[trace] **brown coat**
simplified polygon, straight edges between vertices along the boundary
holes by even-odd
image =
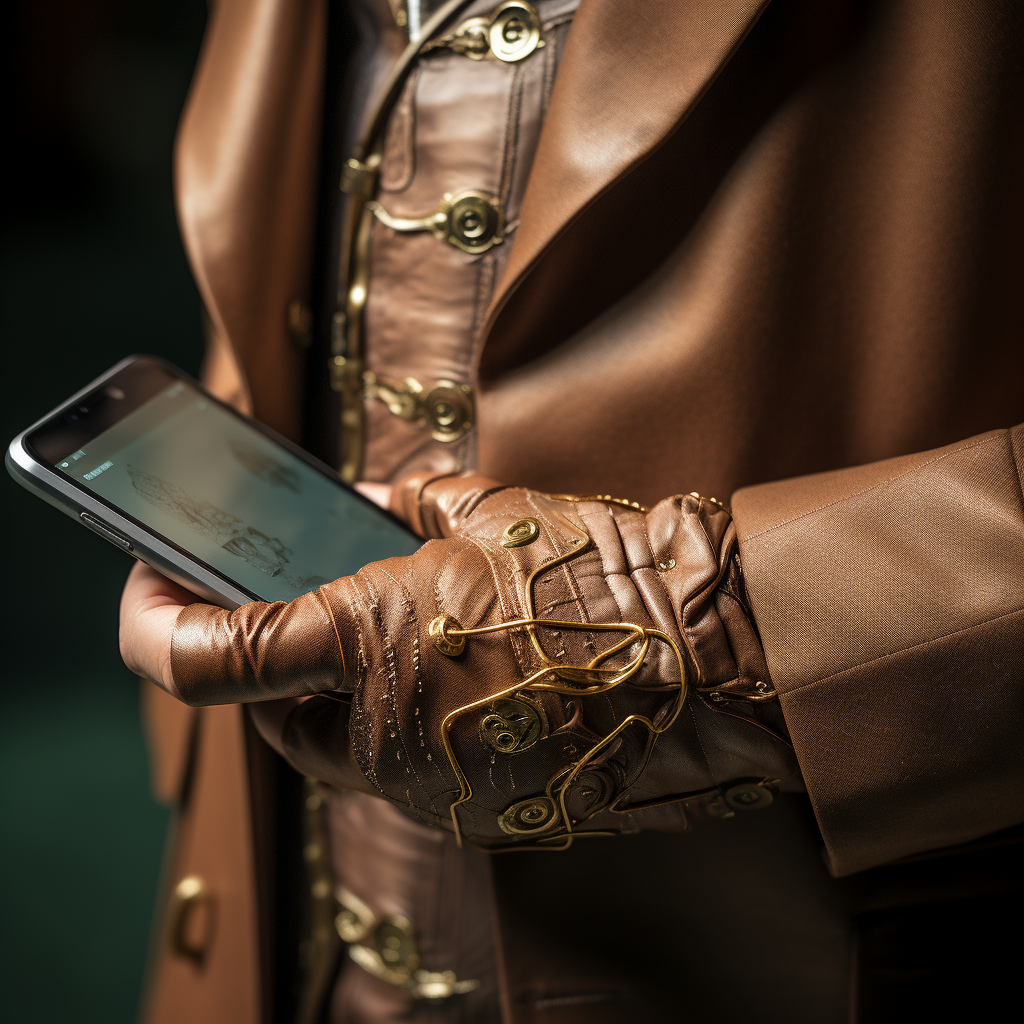
[[[691,834],[599,841],[564,855],[516,854],[493,861],[506,1022],[590,1021],[667,1018],[684,1007],[699,1020],[878,1021],[870,981],[886,976],[877,921],[904,908],[1004,891],[1011,872],[1000,841],[976,841],[1024,820],[1022,584],[1024,428],[1024,378],[1020,273],[1024,139],[1019,85],[1023,10],[1013,2],[770,3],[748,0],[582,0],[559,71],[511,253],[484,327],[479,387],[479,470],[496,478],[552,491],[613,492],[647,502],[684,490],[732,497],[749,593],[815,814],[793,797],[755,821],[725,822]],[[309,297],[325,11],[323,0],[221,0],[215,8],[179,137],[177,180],[182,230],[212,326],[207,376],[216,389],[286,433],[297,434],[303,353],[287,336],[288,303]],[[183,806],[171,880],[198,872],[216,894],[206,959],[157,952],[147,1011],[149,1021],[269,1021],[272,904],[261,838],[269,797],[253,779],[266,759],[239,708],[184,709],[154,691],[149,704],[160,792]]]

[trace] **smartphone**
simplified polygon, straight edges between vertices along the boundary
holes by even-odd
[[[382,558],[413,553],[424,543],[398,520],[344,483],[333,470],[267,427],[225,405],[180,370],[153,356],[135,356],[125,359],[14,439],[7,452],[7,468],[18,482],[121,549],[147,563],[207,601],[231,608],[252,600],[288,600]]]

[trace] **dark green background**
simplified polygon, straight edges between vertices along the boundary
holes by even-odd
[[[199,304],[175,227],[171,187],[171,144],[207,17],[204,0],[24,0],[8,28],[5,170],[10,177],[0,253],[3,294],[3,441],[12,436],[124,355],[141,350],[162,355],[195,373],[202,346]],[[15,1024],[126,1023],[136,1016],[168,815],[149,794],[145,748],[138,716],[138,682],[119,662],[116,632],[118,594],[131,560],[2,476],[5,552],[4,673],[0,727],[0,824],[2,828],[2,1018]]]

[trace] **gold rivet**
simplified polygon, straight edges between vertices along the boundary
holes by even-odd
[[[437,650],[449,657],[456,657],[464,651],[466,644],[466,636],[458,635],[452,635],[452,630],[461,630],[461,626],[453,617],[442,614],[433,619],[428,626],[428,632],[432,639]]]
[[[676,563],[675,559],[669,557],[669,559],[657,562],[656,566],[659,572],[666,572],[675,567]]]
[[[502,534],[501,546],[508,548],[514,548],[531,544],[540,534],[540,527],[537,520],[533,518],[522,518],[508,525]]]

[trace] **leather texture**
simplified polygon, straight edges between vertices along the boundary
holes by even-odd
[[[195,740],[192,768],[198,779],[216,778],[217,785],[196,785],[190,793],[186,811],[174,825],[174,858],[167,864],[168,908],[153,937],[158,947],[167,951],[144,996],[143,1015],[155,1024],[179,1024],[183,1020],[259,1021],[266,1003],[266,972],[261,963],[260,905],[256,877],[256,850],[251,840],[251,800],[245,720],[236,707],[221,707],[205,710]],[[174,891],[180,880],[199,879],[203,895],[186,907]],[[221,832],[221,842],[210,844],[205,841],[210,832]],[[186,952],[182,951],[177,935],[184,937]]]
[[[964,781],[1020,748],[1004,729],[1002,708],[1024,670],[998,619],[986,624],[955,600],[948,611],[966,627],[837,671],[823,667],[814,640],[850,613],[863,638],[909,634],[938,595],[900,587],[904,601],[844,603],[840,574],[818,595],[818,555],[834,552],[856,580],[866,551],[927,552],[935,523],[959,516],[958,569],[941,586],[976,593],[981,579],[1019,596],[1021,582],[991,575],[992,551],[974,543],[974,508],[988,508],[990,489],[955,458],[943,479],[917,475],[933,514],[917,517],[917,491],[897,496],[868,530],[846,485],[877,462],[933,449],[1024,421],[1018,245],[1022,232],[1021,8],[1008,1],[726,5],[583,0],[568,41],[527,187],[510,261],[479,334],[478,468],[537,490],[614,491],[649,503],[686,489],[726,497],[740,488],[777,480],[736,500],[741,535],[784,523],[788,492],[798,501],[809,475],[829,470],[838,503],[827,535],[789,524],[744,547],[744,575],[778,687],[807,680],[782,700],[818,811],[837,817],[819,824],[793,796],[764,813],[705,825],[682,837],[649,833],[550,854],[524,853],[493,858],[505,1024],[591,1023],[676,1017],[683,985],[689,1015],[713,1021],[872,1022],[860,993],[856,889],[872,892],[872,914],[1003,890],[1015,883],[984,852],[936,851],[906,865],[865,866],[945,835],[933,819],[884,814],[959,768]],[[177,189],[184,237],[214,330],[206,380],[294,436],[303,398],[293,368],[302,358],[284,332],[287,301],[305,294],[312,239],[317,93],[323,47],[320,3],[222,0],[216,10],[179,140]],[[185,813],[234,777],[180,750],[197,734],[184,728],[161,746],[165,763],[188,763]],[[984,835],[1008,820],[1005,801],[954,786],[944,816]],[[234,993],[232,1020],[262,1020],[245,993],[261,963],[246,953],[226,972],[195,973],[194,984]],[[983,748],[959,746],[958,730],[926,744],[918,702],[932,716],[947,685]],[[256,817],[212,815],[196,843],[261,851]],[[939,997],[936,1020],[954,1004],[950,980],[932,965],[905,983],[919,1014]],[[995,918],[943,938],[965,961]],[[865,867],[851,879],[831,881],[817,851],[824,830],[837,870]],[[215,998],[194,994],[188,1018],[219,1023]],[[271,927],[250,909],[219,941],[242,942],[246,926]],[[1009,530],[1024,531],[1024,514],[1007,499],[999,508]],[[178,966],[161,944],[153,984]],[[775,541],[789,537],[796,557],[786,573]],[[199,722],[240,709],[179,710]],[[916,788],[903,774],[905,752],[915,752]],[[978,965],[992,985],[1012,973]],[[283,165],[308,168],[297,180],[278,173]],[[630,941],[609,946],[608,923]],[[849,826],[872,826],[861,847]],[[807,614],[786,619],[791,597]],[[903,532],[878,533],[891,518]]]
[[[437,209],[443,197],[470,190],[495,197],[503,213],[505,240],[482,254],[468,254],[427,232],[401,233],[379,222],[373,225],[365,325],[368,369],[386,379],[474,383],[478,357],[479,327],[509,256],[518,229],[521,203],[551,89],[576,4],[575,0],[545,0],[537,6],[546,45],[521,62],[478,61],[442,48],[420,59],[390,120],[382,154],[379,201],[391,216],[414,218]],[[368,480],[390,480],[426,468],[455,472],[475,465],[475,433],[449,443],[432,440],[423,423],[409,423],[391,414],[380,400],[367,400],[364,472]],[[496,5],[488,0],[476,0],[459,13],[457,21],[489,15]]]
[[[667,499],[649,512],[607,500],[542,495],[471,476],[409,481],[437,538],[414,555],[376,563],[287,604],[254,602],[231,612],[198,603],[182,610],[174,631],[171,668],[183,701],[198,705],[301,696],[324,690],[353,693],[351,713],[338,707],[336,728],[325,727],[327,697],[301,702],[288,717],[283,740],[296,768],[343,787],[349,747],[373,788],[422,821],[453,830],[485,849],[529,842],[563,842],[577,831],[634,832],[645,826],[685,829],[691,819],[734,814],[717,787],[746,780],[801,788],[789,744],[759,707],[757,686],[771,687],[760,642],[746,606],[731,517],[722,506],[694,495]],[[430,631],[437,616],[449,616],[459,629],[501,628],[463,639],[464,649],[445,654]],[[506,540],[522,523],[532,523],[533,539],[515,547]],[[526,714],[535,731],[517,735],[517,714]],[[521,821],[508,808],[533,800]],[[716,709],[709,694],[733,696]]]
[[[336,884],[357,895],[377,917],[396,916],[414,922],[420,961],[426,970],[452,970],[459,980],[480,982],[478,987],[444,1003],[431,1004],[425,1012],[437,1022],[450,1018],[483,1022],[495,1020],[497,1001],[493,928],[491,858],[481,852],[457,848],[446,833],[417,823],[380,798],[340,790],[331,794],[331,859]],[[352,964],[344,968],[331,997],[329,1021],[372,1022],[413,1019],[424,1012],[422,1001],[418,1006],[407,989],[384,982]]]

